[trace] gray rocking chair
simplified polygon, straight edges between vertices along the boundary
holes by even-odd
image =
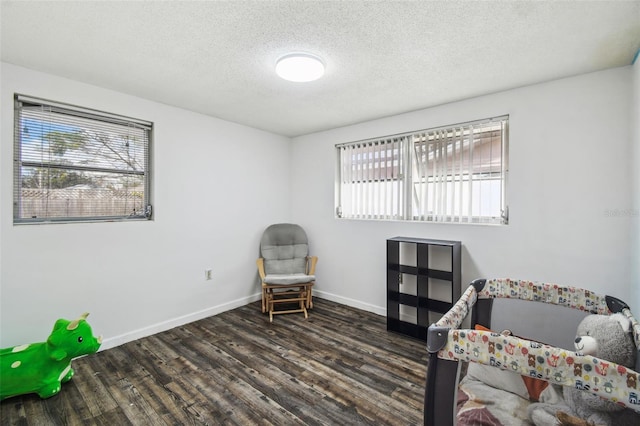
[[[315,269],[318,257],[309,255],[307,235],[300,225],[283,223],[269,226],[264,232],[260,244],[260,258],[256,261],[261,280],[262,292],[262,313],[268,312],[272,323],[274,314],[299,313],[304,313],[305,318],[309,318],[307,310],[313,307],[312,296],[312,288],[315,283]],[[294,309],[276,310],[275,306],[280,304],[285,304],[298,306]]]

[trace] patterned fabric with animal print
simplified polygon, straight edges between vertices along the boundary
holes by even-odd
[[[527,281],[506,279],[489,279],[479,293],[471,286],[448,312],[434,326],[449,328],[447,343],[438,353],[438,357],[444,359],[480,363],[558,384],[587,390],[619,404],[640,412],[640,388],[638,384],[638,373],[626,367],[588,355],[531,341],[514,336],[504,335],[489,331],[457,329],[478,299],[501,298],[513,298],[550,303],[597,314],[610,314],[604,296],[579,288]],[[640,341],[640,326],[627,309],[624,314],[631,319],[636,342]]]

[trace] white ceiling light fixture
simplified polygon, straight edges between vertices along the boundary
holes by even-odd
[[[280,57],[276,63],[276,73],[283,79],[294,82],[308,82],[316,80],[320,78],[324,75],[325,68],[324,64],[320,58],[312,54],[306,53],[291,53]]]

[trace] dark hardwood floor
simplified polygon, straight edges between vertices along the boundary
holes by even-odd
[[[260,314],[260,305],[256,303],[72,361],[75,375],[55,397],[43,400],[33,394],[7,399],[0,404],[2,425],[191,425],[209,424],[250,425],[350,425],[355,424],[421,425],[427,357],[425,343],[386,331],[386,318],[315,297],[314,306],[307,320],[300,314],[278,315],[270,325],[267,315]]]

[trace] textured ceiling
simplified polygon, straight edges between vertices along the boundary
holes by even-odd
[[[603,2],[505,1],[474,2],[450,1],[339,1],[202,1],[198,2],[122,1],[1,1],[1,60],[10,63],[100,86],[288,136],[296,136],[558,78],[629,64],[640,47],[640,1],[607,1]],[[292,83],[279,79],[273,71],[276,59],[289,51],[307,51],[323,58],[328,68],[323,79],[309,83]]]

